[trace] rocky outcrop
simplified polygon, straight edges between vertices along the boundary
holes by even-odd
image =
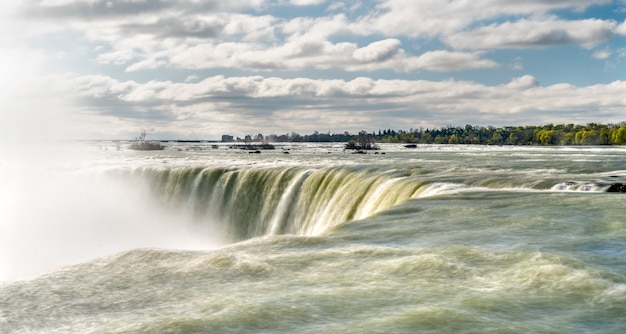
[[[626,185],[621,183],[613,183],[607,190],[607,192],[613,192],[626,193]]]
[[[134,150],[162,150],[166,147],[157,142],[151,142],[140,140],[142,141],[136,141],[132,143],[129,147],[129,149]]]

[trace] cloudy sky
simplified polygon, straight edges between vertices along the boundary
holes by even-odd
[[[133,139],[142,128],[154,139],[218,139],[224,134],[239,136],[250,134],[331,132],[471,125],[539,125],[549,123],[614,123],[626,121],[626,0],[345,0],[3,0],[0,6],[0,132],[7,138],[45,136],[72,139]]]

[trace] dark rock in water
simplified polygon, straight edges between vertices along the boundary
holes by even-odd
[[[256,151],[251,151],[247,153],[254,154],[259,154],[262,152],[258,150]]]
[[[626,185],[625,185],[621,183],[613,183],[607,190],[607,192],[613,192],[626,193]]]
[[[259,150],[272,150],[276,148],[272,145],[267,143],[262,143],[264,144],[257,144],[259,145],[254,144],[236,145],[231,145],[229,148],[233,149],[250,150],[254,151]]]

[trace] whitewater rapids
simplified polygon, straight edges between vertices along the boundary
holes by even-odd
[[[604,193],[610,183],[626,181],[626,151],[620,147],[569,147],[565,148],[426,145],[410,150],[398,145],[384,145],[378,154],[354,155],[344,151],[341,144],[291,144],[257,154],[199,143],[169,143],[163,152],[136,152],[114,142],[72,143],[28,152],[14,150],[0,164],[0,333],[134,333],[157,332],[194,333],[218,332],[321,333],[510,332],[623,333],[626,328],[626,228],[624,195]]]

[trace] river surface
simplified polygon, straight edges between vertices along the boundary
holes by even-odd
[[[257,154],[220,144],[216,149],[207,143],[167,143],[164,151],[130,151],[125,143],[91,142],[8,148],[0,167],[0,333],[626,333],[626,194],[605,193],[611,183],[626,182],[626,147],[523,147],[420,145],[413,149],[388,144],[369,154],[349,154],[341,144],[286,144]]]

